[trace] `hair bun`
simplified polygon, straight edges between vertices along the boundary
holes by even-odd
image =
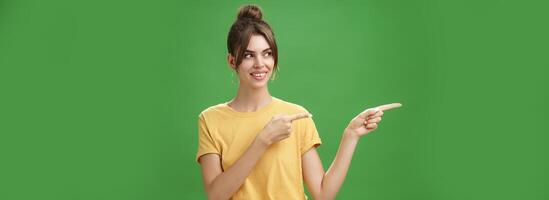
[[[239,10],[237,17],[239,19],[249,18],[252,19],[261,20],[262,18],[262,14],[261,9],[259,6],[255,5],[243,5]]]

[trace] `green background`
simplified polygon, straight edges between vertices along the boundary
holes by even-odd
[[[361,139],[346,180],[337,199],[549,199],[548,112],[548,4],[543,1],[468,0],[464,1],[404,0],[362,1],[259,1],[266,19],[274,29],[279,46],[280,58],[278,79],[269,84],[273,96],[304,106],[312,113],[323,142],[319,151],[326,170],[337,151],[342,131],[350,119],[365,108],[391,102],[401,102],[405,107],[387,112],[379,129]],[[197,147],[197,117],[200,111],[212,105],[230,100],[237,93],[226,60],[226,36],[239,8],[245,1],[178,1],[174,0],[144,1],[27,1],[1,0],[0,8],[0,199],[205,199],[199,166],[194,160]]]

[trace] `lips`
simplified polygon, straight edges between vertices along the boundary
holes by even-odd
[[[265,79],[266,75],[269,72],[265,71],[259,71],[257,72],[253,72],[249,74],[253,77],[251,78],[254,78],[256,80],[261,80]]]

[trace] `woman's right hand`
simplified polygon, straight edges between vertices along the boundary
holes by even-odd
[[[299,114],[288,115],[280,114],[274,115],[268,124],[263,129],[258,136],[259,139],[268,146],[276,142],[280,141],[289,137],[291,133],[292,129],[291,125],[294,120],[302,119],[305,118],[312,117],[312,115],[308,113],[297,113]]]

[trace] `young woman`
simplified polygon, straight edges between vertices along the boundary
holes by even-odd
[[[240,8],[237,19],[232,26],[228,35],[228,62],[239,78],[239,85],[236,97],[228,102],[209,107],[199,115],[199,143],[196,159],[201,165],[205,190],[209,199],[307,199],[303,187],[303,180],[314,199],[334,199],[344,180],[353,154],[360,137],[376,129],[384,111],[401,106],[397,103],[367,109],[354,118],[344,130],[339,149],[329,169],[325,172],[316,149],[322,143],[311,115],[301,106],[271,96],[268,89],[268,80],[273,76],[277,69],[278,54],[273,32],[268,24],[263,20],[260,8],[254,5],[247,5]]]

